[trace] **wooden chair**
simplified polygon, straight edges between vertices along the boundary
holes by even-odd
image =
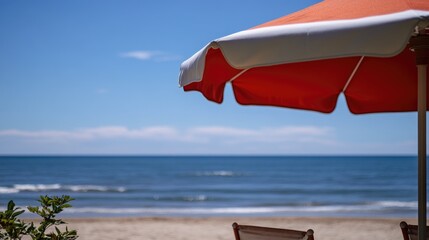
[[[236,240],[314,240],[313,233],[315,232],[311,229],[305,231],[301,231],[285,229],[264,227],[257,226],[241,225],[237,223],[233,223],[232,225],[235,237]]]
[[[416,225],[410,225],[408,224],[404,221],[403,220],[400,224],[401,229],[404,240],[418,240],[418,226]],[[427,227],[426,231],[429,232],[429,227]],[[429,235],[428,234],[427,239],[429,239]]]

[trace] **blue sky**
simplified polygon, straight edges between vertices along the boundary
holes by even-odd
[[[241,106],[236,103],[228,86],[224,103],[220,105],[208,101],[197,92],[185,93],[178,85],[179,64],[212,40],[248,28],[301,9],[318,2],[313,0],[287,1],[232,1],[222,0],[214,2],[192,0],[186,1],[144,1],[78,0],[74,1],[0,1],[0,154],[131,154],[287,154],[311,155],[318,154],[417,154],[417,113],[399,113],[356,115],[349,113],[342,96],[333,114],[327,114],[272,107]]]

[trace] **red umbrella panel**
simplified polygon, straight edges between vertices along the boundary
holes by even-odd
[[[414,55],[408,47],[399,54],[389,58],[363,57],[349,57],[309,61],[258,67],[241,70],[230,66],[222,54],[221,49],[209,49],[206,56],[204,73],[201,81],[191,83],[183,88],[187,91],[196,90],[201,92],[208,99],[218,103],[222,103],[225,85],[230,82],[237,102],[244,105],[266,105],[311,110],[327,113],[332,112],[335,108],[339,94],[344,93],[351,112],[358,113],[417,111],[417,75]]]

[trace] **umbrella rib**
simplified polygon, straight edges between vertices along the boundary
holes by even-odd
[[[242,70],[228,81],[228,82],[232,82],[233,81],[244,73],[248,70],[250,69],[248,68],[246,69],[244,69]]]
[[[350,76],[347,81],[342,91],[344,93],[348,87],[355,74],[360,66],[362,61],[363,61],[364,57],[365,56],[361,56],[361,57],[359,61],[356,65]]]

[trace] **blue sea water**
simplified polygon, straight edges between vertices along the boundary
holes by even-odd
[[[394,157],[390,156],[332,157],[327,156],[297,157],[293,156],[279,157],[257,156],[218,156],[116,157],[51,156],[23,157],[2,156],[0,160],[0,210],[5,208],[8,201],[13,199],[18,206],[38,205],[37,200],[40,195],[69,195],[76,199],[72,202],[73,208],[66,210],[65,215],[79,217],[126,216],[356,216],[381,217],[415,217],[417,213],[417,157],[413,156]]]

